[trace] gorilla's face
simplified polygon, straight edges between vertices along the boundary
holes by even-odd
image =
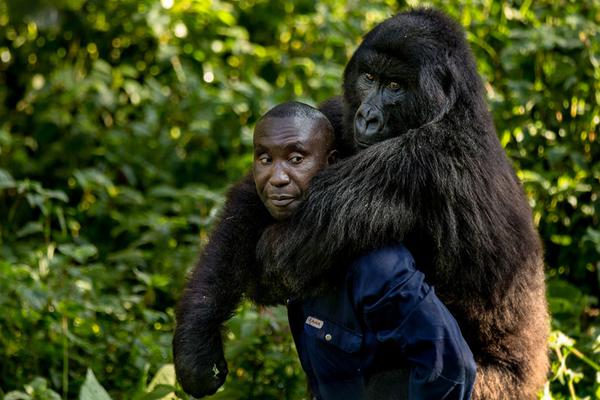
[[[408,80],[395,76],[386,76],[375,68],[364,68],[359,72],[355,82],[355,87],[360,103],[354,115],[354,142],[360,149],[398,134],[413,127],[416,113],[414,106],[417,102],[418,92],[412,89]],[[398,130],[392,127],[401,127],[402,132]]]
[[[450,67],[449,50],[440,39],[435,36],[433,27],[428,27],[426,21],[402,20],[403,16],[398,16],[382,23],[367,35],[347,65],[344,77],[344,95],[347,106],[346,126],[353,127],[353,142],[360,149],[380,141],[400,135],[410,130],[440,119],[451,107],[454,101],[453,78]]]

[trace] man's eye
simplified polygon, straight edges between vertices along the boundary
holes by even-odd
[[[394,91],[400,90],[401,88],[401,86],[398,82],[392,81],[388,83],[388,88]]]
[[[270,162],[271,161],[269,157],[263,156],[264,157],[260,157],[259,160],[258,160],[261,165],[268,165]]]
[[[367,80],[370,81],[374,81],[375,79],[375,78],[372,74],[368,73],[365,73],[364,75]]]
[[[294,156],[290,158],[290,162],[292,162],[294,164],[298,164],[303,161],[303,157],[299,156]]]

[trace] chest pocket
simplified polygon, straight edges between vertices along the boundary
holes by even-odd
[[[317,317],[309,316],[304,323],[304,329],[306,341],[306,348],[309,355],[312,368],[320,381],[324,382],[341,381],[354,379],[361,374],[361,358],[360,351],[362,344],[362,333],[354,331],[339,324]]]

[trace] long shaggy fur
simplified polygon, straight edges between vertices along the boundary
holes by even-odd
[[[178,377],[185,391],[198,397],[215,391],[225,376],[213,377],[212,365],[225,372],[220,332],[221,323],[230,317],[244,292],[261,303],[282,302],[290,296],[306,296],[327,288],[331,277],[339,275],[342,268],[362,254],[388,244],[405,242],[429,281],[456,318],[479,366],[473,399],[533,399],[545,380],[548,364],[546,341],[549,327],[545,292],[541,244],[533,225],[527,200],[498,140],[484,97],[483,87],[461,27],[441,13],[430,10],[416,10],[392,17],[368,33],[345,69],[343,99],[333,98],[320,107],[333,123],[343,155],[354,152],[353,119],[361,101],[354,85],[365,61],[383,70],[390,67],[388,60],[400,60],[412,66],[406,73],[412,87],[412,97],[386,123],[395,132],[392,138],[366,148],[319,173],[312,182],[307,198],[292,220],[274,225],[257,196],[249,177],[231,190],[220,221],[189,281],[178,308],[173,350]],[[256,254],[263,266],[255,263]]]
[[[196,266],[189,279],[179,302],[176,314],[177,322],[173,342],[173,351],[177,377],[184,390],[188,393],[198,398],[215,392],[223,384],[228,369],[224,358],[221,334],[222,323],[231,317],[239,304],[244,293],[248,293],[262,303],[269,303],[268,298],[259,296],[261,291],[258,287],[260,271],[257,266],[255,252],[256,244],[265,227],[274,221],[268,213],[257,194],[252,176],[250,175],[230,189],[218,226],[213,230]]]
[[[258,256],[273,279],[282,280],[290,291],[298,295],[322,286],[323,271],[334,271],[369,250],[401,241],[406,243],[430,282],[457,320],[479,364],[474,399],[534,399],[543,385],[548,366],[547,351],[548,318],[545,292],[541,243],[532,222],[531,211],[520,184],[498,140],[484,97],[483,87],[461,27],[442,13],[430,10],[418,10],[396,16],[382,23],[367,35],[346,68],[344,81],[345,143],[352,141],[353,118],[361,102],[354,85],[364,63],[384,69],[398,60],[417,68],[411,102],[399,107],[407,112],[387,121],[397,136],[371,146],[323,171],[313,180],[306,200],[291,221],[267,228],[258,245]]]

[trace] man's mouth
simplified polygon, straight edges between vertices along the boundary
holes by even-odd
[[[278,207],[284,207],[288,205],[293,202],[296,198],[294,196],[288,195],[272,195],[270,196],[269,197],[269,201],[274,205]]]

